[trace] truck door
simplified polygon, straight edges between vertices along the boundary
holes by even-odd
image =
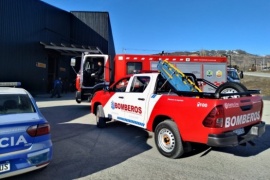
[[[120,120],[130,124],[132,124],[136,126],[143,127],[145,127],[145,122],[147,113],[147,109],[146,111],[149,96],[149,92],[151,88],[149,83],[151,78],[149,77],[151,76],[143,75],[136,75],[132,80],[131,84],[128,88],[124,99],[125,111],[125,118]]]
[[[82,86],[87,88],[91,88],[97,84],[103,82],[103,79],[107,80],[107,78],[109,74],[109,66],[108,55],[92,54],[87,54],[89,55],[84,55],[83,59],[82,57],[81,70],[81,82]],[[102,74],[98,75],[97,72],[101,66],[103,71]]]
[[[121,79],[112,86],[114,87],[111,87],[108,93],[109,99],[108,103],[106,104],[104,108],[105,114],[108,114],[108,118],[109,117],[113,119],[120,120],[124,118],[124,109],[125,111],[124,99],[126,95],[126,89],[129,79],[129,77],[126,77]],[[112,96],[110,95],[113,94]]]

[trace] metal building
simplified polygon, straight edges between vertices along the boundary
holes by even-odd
[[[80,56],[81,52],[88,51],[93,52],[99,50],[105,54],[109,54],[113,59],[115,51],[110,20],[108,12],[82,12],[78,11],[70,12],[65,11],[39,0],[0,0],[0,82],[21,81],[22,87],[28,90],[32,93],[42,93],[49,92],[52,88],[52,83],[55,78],[60,77],[66,79],[71,83],[75,78],[75,74],[70,67],[70,58],[74,56]]]

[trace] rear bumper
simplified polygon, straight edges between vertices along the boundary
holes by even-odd
[[[208,140],[207,145],[210,146],[218,147],[235,146],[245,143],[263,135],[265,132],[265,122],[261,122],[258,124],[256,124],[250,127],[248,131],[241,135],[237,135],[237,134],[233,132],[229,132],[221,134],[209,134],[208,136]]]
[[[47,163],[42,164],[44,165],[37,166],[33,166],[26,168],[21,169],[16,171],[8,172],[4,174],[2,174],[0,175],[0,179],[14,176],[22,174],[33,171],[44,168],[47,166],[48,166],[49,162]]]
[[[9,163],[10,165],[10,170],[0,173],[0,179],[13,176],[32,171],[46,167],[50,162],[52,159],[52,144],[51,140],[47,140],[39,143],[36,143],[27,149],[26,149],[19,151],[11,152],[3,154],[0,154],[0,163]]]

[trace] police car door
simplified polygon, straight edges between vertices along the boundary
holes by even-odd
[[[124,99],[124,102],[125,118],[121,120],[127,123],[137,126],[141,127],[145,127],[145,121],[147,113],[146,107],[148,102],[149,97],[148,97],[150,93],[149,92],[151,88],[149,84],[150,78],[150,76],[145,75],[141,74],[137,74],[132,80],[131,86],[129,87],[128,88],[126,93],[127,93]]]

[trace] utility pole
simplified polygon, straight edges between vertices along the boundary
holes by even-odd
[[[232,67],[231,62],[231,55],[227,54],[222,54],[222,56],[224,56],[228,59],[229,56],[229,62],[230,66],[229,64],[230,68]]]

